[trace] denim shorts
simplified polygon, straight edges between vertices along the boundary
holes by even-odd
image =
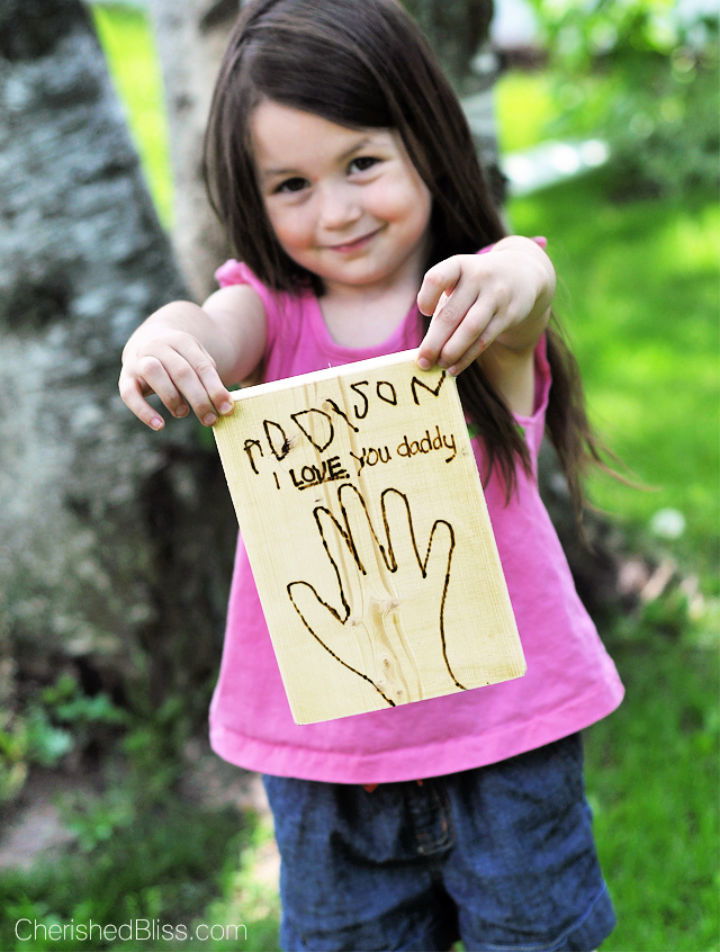
[[[599,867],[591,827],[591,812],[584,796],[581,737],[576,734],[549,745],[493,765],[429,779],[382,784],[370,793],[361,785],[318,782],[264,775],[263,780],[273,814],[281,861],[280,889],[282,908],[280,943],[283,950],[367,952],[371,950],[446,951],[460,938],[467,950],[534,952],[591,952],[612,932],[616,917]]]

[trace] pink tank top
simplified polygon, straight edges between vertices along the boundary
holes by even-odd
[[[238,541],[220,671],[210,709],[210,742],[214,752],[231,763],[259,772],[320,781],[370,784],[415,779],[459,771],[499,761],[551,742],[587,726],[609,714],[622,701],[623,689],[618,674],[575,590],[568,564],[538,491],[536,480],[518,467],[516,493],[506,506],[502,482],[493,475],[484,491],[527,663],[527,674],[518,680],[317,724],[296,725],[292,719],[242,539]],[[299,296],[268,290],[244,264],[230,260],[215,273],[220,285],[249,284],[264,301],[268,330],[263,380],[273,380],[419,346],[422,330],[418,313],[414,307],[387,340],[375,347],[355,349],[340,345],[330,337],[317,299],[310,293]],[[542,337],[535,354],[535,406],[532,416],[516,416],[530,448],[534,471],[543,434],[551,377]],[[472,440],[477,461],[482,463],[482,447]]]

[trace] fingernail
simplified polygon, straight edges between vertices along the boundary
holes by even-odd
[[[430,369],[431,365],[430,361],[427,358],[423,357],[419,358],[417,362],[419,367],[424,370]]]
[[[210,413],[204,417],[202,422],[206,425],[211,426],[218,420],[215,414]]]
[[[233,408],[232,403],[226,401],[220,405],[219,409],[222,414],[227,414],[232,412]]]
[[[158,417],[151,418],[150,424],[154,430],[158,430],[162,428],[163,422],[162,418]]]
[[[185,405],[180,405],[177,409],[175,413],[176,417],[181,418],[186,416],[189,412],[189,408]]]

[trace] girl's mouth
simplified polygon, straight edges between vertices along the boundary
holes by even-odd
[[[363,248],[378,234],[381,229],[378,229],[350,241],[328,246],[329,250],[341,253],[349,253]]]

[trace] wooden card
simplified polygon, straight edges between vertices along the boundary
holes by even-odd
[[[454,378],[437,369],[423,373],[415,363],[416,351],[410,351],[235,391],[234,412],[214,425],[215,436],[294,719],[304,724],[385,708],[516,678],[524,673],[525,663]]]

